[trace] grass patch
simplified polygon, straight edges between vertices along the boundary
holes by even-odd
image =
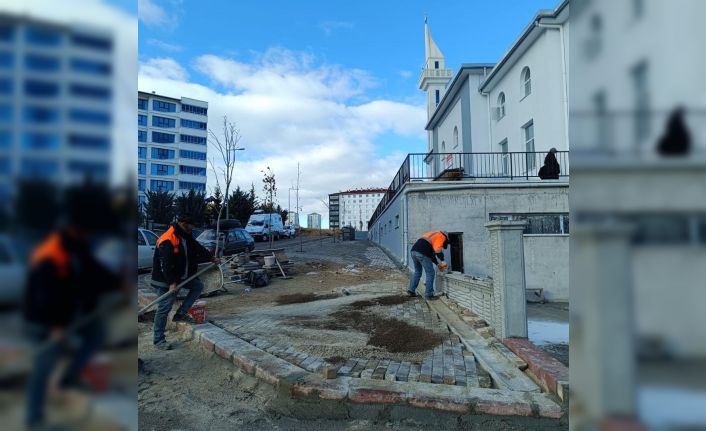
[[[408,301],[410,298],[406,296],[396,295],[390,295],[381,297],[367,300],[355,301],[348,305],[348,307],[358,310],[372,306],[377,305],[385,306],[402,304]]]

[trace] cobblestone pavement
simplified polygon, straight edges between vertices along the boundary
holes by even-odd
[[[491,387],[490,378],[476,362],[473,354],[465,349],[459,338],[451,333],[446,325],[430,310],[425,301],[418,299],[413,299],[402,304],[390,306],[372,306],[371,311],[382,316],[395,318],[416,326],[435,332],[443,337],[443,343],[435,348],[419,355],[423,359],[419,361],[398,360],[378,356],[372,357],[346,357],[336,365],[337,375],[381,380],[400,381],[413,381],[460,386]],[[232,319],[214,322],[231,333],[265,351],[312,372],[319,372],[325,366],[331,367],[324,357],[305,353],[300,340],[295,340],[288,336],[282,336],[289,328],[288,319],[298,316],[307,316],[327,310],[334,312],[347,302],[361,299],[355,296],[298,305],[288,305],[283,313],[278,310],[260,310]],[[340,338],[350,337],[350,331],[337,331]],[[314,303],[317,310],[312,310]]]

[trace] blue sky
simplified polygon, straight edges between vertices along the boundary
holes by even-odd
[[[302,165],[303,212],[327,213],[320,201],[329,193],[352,187],[387,187],[407,152],[424,152],[427,146],[424,125],[426,119],[425,96],[416,86],[424,60],[424,18],[426,14],[433,37],[445,56],[448,67],[456,71],[461,63],[496,62],[540,9],[554,9],[559,0],[518,1],[514,0],[437,2],[425,1],[315,1],[297,2],[278,0],[268,2],[167,0],[139,0],[139,89],[177,97],[186,96],[210,101],[209,126],[215,128],[224,114],[238,123],[246,149],[236,176],[237,184],[260,187],[260,168],[272,166],[284,192],[280,201],[286,204],[286,190],[296,176],[296,161]],[[216,183],[209,174],[209,187]]]

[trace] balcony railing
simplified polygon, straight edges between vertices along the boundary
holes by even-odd
[[[538,178],[539,170],[544,164],[545,152],[508,152],[506,153],[436,153],[422,154],[418,153],[408,154],[377,207],[368,224],[369,229],[392,201],[405,184],[411,182],[452,181],[482,179],[513,180]],[[565,178],[569,176],[569,151],[557,151],[555,155],[560,167],[559,178]]]

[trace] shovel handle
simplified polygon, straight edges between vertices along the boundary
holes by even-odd
[[[142,315],[155,305],[159,303],[168,297],[172,295],[178,293],[179,289],[195,278],[204,273],[212,268],[216,264],[210,263],[207,267],[203,268],[177,285],[176,289],[167,291],[166,293],[160,296],[156,299],[138,311],[138,316]]]

